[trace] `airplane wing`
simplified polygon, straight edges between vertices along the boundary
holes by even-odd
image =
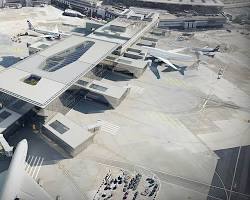
[[[186,46],[185,48],[181,48],[170,50],[167,51],[171,53],[176,53],[181,51],[185,51],[183,50],[187,49]]]
[[[20,192],[18,195],[18,196],[20,199],[31,200],[51,200],[53,199],[49,196],[48,195],[45,190],[36,183],[34,179],[25,172],[24,172],[22,180],[23,183],[21,185]]]
[[[157,59],[158,59],[165,63],[174,69],[178,71],[180,70],[168,60],[160,57],[157,57]]]
[[[54,36],[50,35],[42,35],[38,37],[45,38],[54,38]]]

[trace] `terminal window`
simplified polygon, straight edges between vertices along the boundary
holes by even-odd
[[[58,70],[76,61],[87,51],[96,43],[92,41],[86,41],[79,45],[73,48],[67,49],[62,52],[58,53],[47,59],[43,65],[42,66],[42,70],[50,72],[53,72]]]
[[[19,100],[15,102],[12,106],[13,108],[18,109],[22,108],[26,103],[26,102]]]
[[[37,47],[43,49],[44,49],[50,46],[46,44],[42,44]]]
[[[55,130],[61,134],[62,134],[68,131],[70,129],[63,124],[57,120],[56,120],[50,124],[48,125],[50,126]]]
[[[6,111],[4,111],[0,113],[0,123],[6,119],[12,114]]]
[[[108,89],[107,88],[99,85],[93,84],[92,85],[91,83],[90,88],[104,92]]]
[[[84,86],[88,85],[89,82],[81,80],[79,80],[76,82],[80,85]]]
[[[129,60],[121,59],[119,59],[116,61],[127,64],[131,64],[132,62]]]

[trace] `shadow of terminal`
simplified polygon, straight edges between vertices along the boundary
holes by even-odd
[[[185,75],[185,73],[187,66],[179,66],[175,64],[173,65],[178,69],[173,69],[172,67],[168,66],[165,67],[167,68],[161,71],[163,72],[169,72],[178,71],[181,75]]]
[[[73,109],[77,111],[85,114],[102,113],[107,110],[113,109],[112,108],[112,107],[108,105],[94,101],[87,99],[82,99]]]

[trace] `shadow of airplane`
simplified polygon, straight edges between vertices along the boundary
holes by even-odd
[[[153,61],[152,61],[151,65],[149,67],[150,69],[156,77],[158,79],[160,79],[160,74],[158,68],[159,64],[158,66],[158,63],[157,63]]]
[[[154,74],[157,78],[158,79],[160,79],[160,74],[158,68],[159,65],[163,65],[166,66],[166,69],[165,69],[160,72],[169,72],[178,71],[181,75],[185,75],[185,72],[187,68],[187,66],[179,66],[175,64],[173,64],[177,69],[177,70],[173,68],[170,66],[169,66],[165,63],[161,61],[156,62],[154,58],[153,60],[151,57],[152,62],[149,68],[150,68],[150,69]]]
[[[185,75],[185,73],[187,66],[179,66],[175,64],[173,65],[179,70],[174,69],[169,66],[167,66],[167,68],[161,71],[163,72],[167,72],[178,71],[181,75]]]

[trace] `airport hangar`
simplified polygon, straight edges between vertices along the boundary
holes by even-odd
[[[24,126],[26,121],[32,120],[33,128],[40,131],[45,135],[56,143],[65,151],[70,155],[73,156],[80,152],[90,142],[94,135],[88,127],[81,127],[65,117],[65,115],[82,97],[89,98],[109,104],[113,108],[119,105],[129,92],[129,88],[104,83],[96,77],[98,73],[107,62],[120,70],[130,71],[137,78],[141,75],[149,64],[149,62],[144,60],[144,55],[140,49],[129,48],[159,21],[159,14],[141,14],[129,12],[104,25],[88,36],[71,35],[37,53],[32,55],[10,67],[0,72],[0,133],[8,141],[14,133],[20,126]],[[115,55],[115,60],[109,59]]]

